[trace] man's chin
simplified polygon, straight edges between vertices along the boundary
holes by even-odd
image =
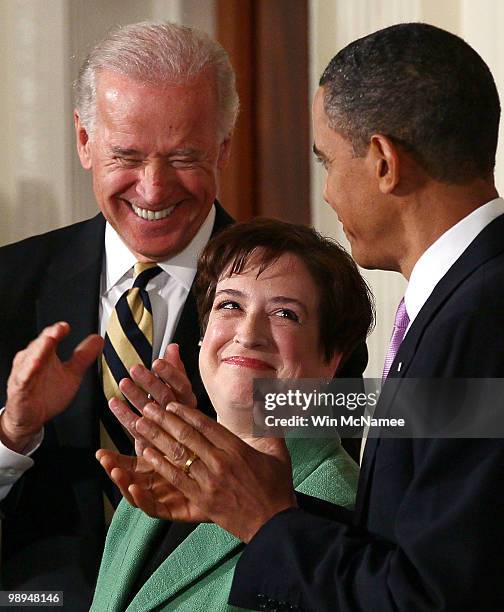
[[[161,261],[173,256],[182,251],[189,243],[193,239],[191,233],[188,228],[166,225],[163,227],[154,227],[154,221],[152,226],[142,227],[143,228],[129,226],[127,234],[120,234],[121,238],[128,248],[140,261],[143,259],[150,261]]]
[[[388,270],[393,271],[394,267],[390,267],[381,260],[372,254],[360,251],[352,245],[351,248],[351,254],[354,260],[360,268],[367,270]]]
[[[180,241],[171,241],[167,244],[165,241],[162,245],[157,246],[151,242],[148,244],[135,243],[126,245],[130,251],[134,254],[138,261],[147,261],[160,262],[172,257],[184,249],[186,245],[185,241],[181,246]]]
[[[349,238],[350,247],[350,251],[353,258],[356,263],[362,268],[368,270],[373,270],[378,268],[376,261],[372,257],[365,249],[359,248],[359,244],[353,238],[351,239]]]

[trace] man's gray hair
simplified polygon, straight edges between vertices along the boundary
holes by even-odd
[[[239,103],[234,74],[228,55],[221,45],[200,30],[166,22],[141,22],[113,28],[104,39],[95,45],[82,65],[77,79],[74,84],[75,102],[82,124],[91,136],[96,116],[96,92],[99,73],[106,70],[122,74],[139,82],[157,86],[165,84],[184,84],[191,81],[207,68],[214,73],[220,115],[219,122],[219,136],[225,138],[232,132],[238,113]]]

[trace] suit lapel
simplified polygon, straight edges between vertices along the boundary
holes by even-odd
[[[133,600],[128,610],[132,612],[146,612],[155,608],[161,604],[165,604],[179,592],[202,577],[205,573],[217,565],[226,557],[236,552],[243,544],[236,538],[213,524],[200,524],[170,555],[145,583]],[[139,526],[144,521],[143,517],[139,520]]]
[[[198,363],[199,351],[200,329],[198,319],[196,302],[192,290],[188,295],[172,340],[179,345],[180,355],[191,383],[197,383],[199,376],[199,370]]]
[[[427,328],[459,286],[481,266],[504,251],[504,244],[502,240],[504,229],[504,214],[490,223],[473,241],[436,286],[412,324],[410,329],[399,349],[391,369],[391,378],[404,378],[407,374],[414,356]],[[401,372],[397,372],[398,363],[402,363]]]
[[[400,347],[390,369],[389,378],[406,378],[420,343],[428,327],[459,286],[481,266],[504,251],[502,237],[504,230],[504,215],[501,215],[484,228],[439,282],[417,316]],[[367,496],[377,450],[381,442],[380,438],[369,438],[366,445],[360,477],[356,506],[356,515],[359,522],[363,520],[362,513],[367,506]],[[397,386],[392,390],[385,384],[375,414],[381,416],[386,415],[393,401],[397,391]],[[401,363],[400,372],[396,371]]]
[[[98,325],[99,287],[103,253],[105,220],[99,215],[82,225],[82,229],[54,258],[54,262],[47,275],[48,280],[37,303],[37,324],[39,332],[46,326],[60,320],[67,321],[71,327],[70,335],[62,342],[58,352],[62,359],[68,359],[76,345],[90,333],[96,333]],[[65,430],[64,439],[70,444],[80,444],[83,439],[90,440],[94,434],[93,427],[92,411],[98,409],[97,398],[101,397],[101,387],[98,380],[97,365],[87,372],[77,395],[69,409],[53,420],[57,431]],[[75,429],[74,423],[79,421],[80,427]]]
[[[83,224],[79,234],[54,255],[51,267],[47,272],[47,280],[42,293],[37,302],[37,321],[39,332],[45,326],[59,320],[66,320],[73,326],[70,338],[65,340],[62,352],[66,354],[71,353],[72,337],[79,338],[81,334],[87,334],[97,330],[98,316],[99,286],[104,247],[104,233],[105,223],[102,215],[98,216]]]
[[[164,522],[158,519],[152,519],[123,500],[118,507],[106,542],[96,592],[100,598],[95,600],[93,609],[122,610],[126,609],[129,596],[134,586],[141,568],[145,564],[156,539],[159,530],[163,528]]]

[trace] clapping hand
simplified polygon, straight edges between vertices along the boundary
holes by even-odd
[[[0,438],[5,445],[17,452],[21,452],[48,421],[63,411],[69,404],[77,392],[85,372],[101,352],[103,345],[103,339],[95,334],[89,336],[78,345],[68,361],[62,363],[56,352],[58,345],[69,334],[70,326],[65,322],[58,322],[44,329],[39,336],[24,349],[16,354],[8,381],[6,407],[0,419]]]
[[[158,360],[152,365],[156,376],[141,366],[130,369],[133,381],[121,380],[120,389],[144,416],[136,416],[121,400],[111,400],[110,407],[122,424],[127,427],[141,446],[142,456],[133,458],[102,450],[96,456],[129,502],[152,516],[173,520],[196,521],[212,520],[247,543],[263,524],[281,510],[297,505],[293,488],[290,458],[283,439],[267,438],[257,439],[253,447],[196,409],[196,402],[178,354],[178,349],[172,345],[167,349],[164,360]]]
[[[174,487],[166,481],[142,455],[146,447],[150,444],[136,429],[136,425],[140,418],[124,401],[114,398],[109,401],[110,408],[116,417],[135,439],[136,457],[127,456],[108,450],[101,449],[95,454],[102,466],[130,504],[140,508],[148,515],[168,520],[199,522],[207,520],[206,516],[192,504]],[[153,365],[153,373],[140,364],[130,368],[131,379],[123,379],[119,385],[122,393],[141,414],[149,403],[164,408],[177,398],[191,406],[196,406],[196,399],[180,359],[177,345],[172,344],[167,347],[164,358],[156,360]]]

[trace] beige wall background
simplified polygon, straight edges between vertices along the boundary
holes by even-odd
[[[504,24],[504,2],[500,0],[309,0],[310,14],[310,77],[312,93],[316,90],[319,76],[329,61],[340,49],[353,40],[379,29],[399,22],[422,21],[436,25],[461,36],[479,52],[492,71],[503,103],[504,99],[504,43],[502,39]],[[381,377],[382,368],[392,328],[396,307],[405,291],[406,283],[399,274],[380,271],[362,271],[376,297],[377,325],[368,342],[370,358],[366,374],[370,377]],[[348,244],[335,215],[322,198],[323,170],[318,164],[312,163],[312,217],[315,227],[324,234],[331,235],[344,244]],[[500,145],[497,158],[496,175],[498,189],[504,194],[504,135],[501,121]]]
[[[88,175],[80,168],[75,151],[72,118],[72,82],[88,47],[114,24],[124,24],[145,19],[165,19],[202,28],[212,35],[215,31],[215,0],[0,0],[0,137],[2,157],[0,165],[0,245],[89,217],[97,212]],[[393,23],[421,20],[440,26],[462,36],[478,50],[493,71],[501,96],[504,89],[504,44],[500,35],[504,29],[504,2],[500,0],[309,0],[310,73],[311,89],[315,91],[320,73],[334,54],[351,40]],[[380,376],[396,307],[404,291],[405,283],[397,274],[375,271],[363,271],[377,298],[377,328],[369,339],[370,361],[367,371],[368,376]],[[322,200],[323,175],[320,166],[312,164],[312,217],[314,225],[322,232],[333,236],[344,243],[345,238],[334,214]],[[497,185],[504,189],[504,158],[501,144],[497,161]]]

